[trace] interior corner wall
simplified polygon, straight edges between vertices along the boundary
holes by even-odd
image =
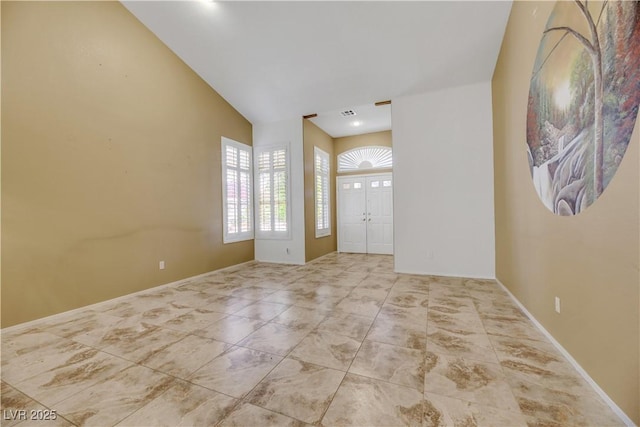
[[[255,257],[257,261],[291,264],[305,264],[305,259],[304,174],[303,124],[301,117],[277,122],[254,124],[253,129],[253,146],[257,147],[275,145],[288,144],[290,151],[290,174],[291,234],[289,239],[255,239]]]
[[[305,207],[305,253],[307,262],[319,257],[337,250],[336,197],[336,162],[334,152],[334,139],[309,120],[304,120],[303,124],[304,154],[304,185]],[[315,201],[315,167],[314,150],[316,146],[328,154],[330,161],[330,207],[331,235],[316,238]]]
[[[2,45],[2,327],[54,314],[253,259],[253,241],[222,245],[221,135],[251,145],[252,126],[118,2],[2,2]],[[166,262],[166,269],[159,271],[159,260]]]
[[[639,273],[640,221],[639,209],[640,177],[640,121],[637,120],[627,151],[613,179],[598,200],[579,215],[568,217],[555,216],[541,202],[532,183],[526,152],[526,120],[530,79],[542,33],[555,2],[516,1],[513,6],[493,80],[494,122],[496,241],[497,277],[572,356],[613,400],[636,424],[640,424],[640,277]],[[561,315],[554,312],[554,299],[557,295],[561,300]]]
[[[394,171],[394,232],[395,268],[397,272],[483,278],[494,278],[494,229],[491,88],[490,81],[394,99],[392,106]]]

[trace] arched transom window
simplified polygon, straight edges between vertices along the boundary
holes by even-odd
[[[390,147],[378,146],[369,146],[352,149],[338,155],[338,172],[346,172],[364,170],[387,168],[392,168],[392,150]]]

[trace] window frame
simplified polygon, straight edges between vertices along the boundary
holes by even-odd
[[[255,153],[254,158],[254,187],[255,195],[254,199],[255,223],[254,229],[256,239],[272,240],[286,240],[291,238],[292,221],[291,216],[291,156],[290,143],[281,143],[255,147],[254,149]],[[278,171],[284,171],[286,175],[285,183],[285,198],[286,230],[275,230],[276,220],[275,212],[276,208],[275,198],[274,177],[277,171],[274,167],[273,162],[273,153],[281,150],[285,150],[285,167]],[[260,168],[260,156],[265,153],[270,153],[269,177],[270,181],[270,199],[271,230],[262,230],[261,211],[261,198],[262,194],[261,190],[260,181],[262,172]]]
[[[232,243],[254,239],[254,212],[253,187],[254,183],[253,178],[253,151],[251,146],[225,137],[221,137],[221,163],[222,185],[223,232],[223,244]],[[238,194],[242,195],[240,174],[244,172],[248,173],[248,201],[244,204],[242,197],[238,198],[236,209],[239,213],[236,220],[236,228],[240,230],[242,205],[245,204],[249,207],[249,230],[245,231],[229,232],[229,228],[228,181],[228,170],[238,170],[238,178],[235,186]],[[227,147],[231,147],[238,150],[238,166],[228,166],[227,155]],[[241,151],[248,153],[249,159],[249,166],[246,170],[241,167],[239,161]]]
[[[314,191],[314,225],[316,238],[331,236],[332,232],[331,219],[331,158],[328,153],[314,145],[314,181],[313,185]],[[326,224],[324,220],[321,228],[319,222],[319,217],[318,182],[318,178],[321,178],[321,184],[324,191],[321,188],[323,210],[326,214]],[[319,159],[321,164],[323,159],[326,160],[327,165],[326,172],[318,169]]]

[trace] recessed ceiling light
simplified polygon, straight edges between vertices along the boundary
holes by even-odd
[[[355,121],[351,123],[353,124],[352,125],[356,127],[360,126],[363,123],[360,121]]]

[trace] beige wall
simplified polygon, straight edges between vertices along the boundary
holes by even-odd
[[[304,203],[305,217],[305,257],[307,262],[326,254],[337,250],[336,198],[336,167],[334,151],[334,140],[317,126],[308,120],[303,120],[304,158],[304,189],[305,199]],[[331,161],[330,194],[332,235],[318,238],[315,237],[315,201],[314,168],[314,145],[328,153]]]
[[[2,327],[16,324],[253,259],[253,241],[222,245],[222,223],[220,149],[222,135],[251,145],[252,126],[139,22],[118,2],[2,2]],[[158,260],[166,261],[166,270],[159,271]]]
[[[392,146],[392,135],[391,131],[380,131],[382,132],[377,132],[359,135],[336,138],[334,140],[334,145],[335,153],[334,160],[337,166],[337,155],[349,150],[360,147],[371,146]],[[338,175],[349,175],[373,172],[373,171],[356,171],[354,172],[348,172],[338,173]],[[384,173],[392,171],[390,169],[383,169],[374,171]]]
[[[518,1],[514,3],[493,81],[496,242],[496,275],[574,358],[635,423],[640,423],[639,363],[640,335],[639,258],[639,204],[640,126],[637,122],[627,153],[616,175],[599,200],[581,214],[573,217],[556,216],[547,210],[537,196],[530,176],[525,148],[526,140],[526,114],[529,83],[541,34],[555,2]],[[554,296],[561,297],[562,315],[554,312]]]

